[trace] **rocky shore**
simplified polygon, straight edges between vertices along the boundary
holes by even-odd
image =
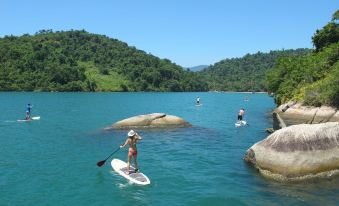
[[[278,107],[274,110],[274,113],[278,114],[287,126],[306,123],[307,124],[313,124],[329,122],[339,122],[339,111],[335,108],[327,106],[315,107],[308,106],[304,106],[300,103],[294,103],[290,102],[290,103],[283,104]]]
[[[313,124],[315,125],[305,124],[294,125],[286,127],[275,132],[263,140],[258,142],[248,149],[245,155],[244,160],[252,165],[260,171],[263,175],[277,180],[288,181],[302,180],[322,176],[329,177],[338,173],[339,169],[339,122],[327,122],[329,123]]]
[[[290,102],[279,106],[273,112],[273,128],[266,129],[268,133],[273,133],[263,140],[258,142],[248,149],[245,155],[244,160],[252,165],[260,171],[264,176],[283,181],[296,181],[317,177],[329,177],[339,173],[339,113],[336,108],[326,106],[316,107],[304,106],[299,103],[294,103]]]

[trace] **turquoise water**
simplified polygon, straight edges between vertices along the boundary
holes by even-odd
[[[272,99],[265,94],[215,93],[0,93],[0,138],[1,144],[0,157],[0,205],[165,205],[336,205],[339,201],[339,179],[332,179],[294,184],[284,184],[265,179],[255,170],[243,162],[242,158],[246,150],[256,142],[266,137],[265,128],[271,127],[270,111],[275,107]],[[105,131],[101,129],[114,122],[132,116],[155,112],[163,112],[181,117],[193,124],[193,127],[164,131],[136,131],[145,139],[138,144],[138,156],[140,168],[151,180],[151,186],[138,186],[130,183],[112,171],[109,160],[102,168],[96,167],[97,162],[104,159],[125,140],[126,131]],[[29,102],[33,104],[33,116],[41,116],[40,121],[24,122],[15,121],[24,117],[25,105]],[[246,109],[245,118],[251,126],[235,129],[234,124],[238,110],[242,107]],[[127,149],[117,152],[113,157],[126,160]],[[195,99],[199,96],[203,104],[202,108],[195,106]],[[248,102],[243,101],[245,96],[249,98]]]

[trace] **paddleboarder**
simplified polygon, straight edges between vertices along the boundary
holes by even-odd
[[[242,107],[239,111],[238,117],[238,121],[242,121],[243,120],[244,112],[245,114],[245,109],[243,108]]]
[[[197,105],[201,104],[200,103],[200,97],[197,97],[196,102]]]
[[[26,115],[25,119],[28,120],[30,119],[32,106],[31,105],[29,102],[27,105],[26,111]]]
[[[131,130],[128,132],[128,136],[124,144],[119,147],[122,148],[126,146],[128,143],[130,146],[128,151],[127,166],[127,170],[126,174],[129,174],[130,168],[130,162],[133,156],[134,160],[135,172],[138,172],[137,155],[137,149],[136,145],[137,141],[142,140],[142,137],[138,135],[135,131]]]

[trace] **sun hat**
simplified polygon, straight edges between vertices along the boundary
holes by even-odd
[[[133,137],[136,133],[134,130],[130,130],[128,133],[129,138],[130,137]]]

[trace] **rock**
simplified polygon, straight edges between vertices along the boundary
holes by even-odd
[[[112,128],[117,129],[135,129],[160,128],[172,128],[187,127],[192,125],[181,118],[172,115],[168,115],[164,113],[152,113],[154,114],[149,114],[136,116],[122,120],[117,122],[112,125]]]
[[[334,114],[333,115],[329,120],[329,122],[339,122],[339,111],[338,111]]]
[[[272,116],[273,122],[273,130],[278,130],[282,128],[286,127],[286,125],[283,119],[282,119],[278,113],[274,112],[273,112]]]
[[[272,133],[275,131],[273,128],[266,128],[265,132],[266,130],[266,132],[271,134]]]
[[[287,106],[283,106],[285,107],[281,109],[282,112],[286,112],[285,111],[291,107],[289,105],[285,105]]]
[[[280,105],[274,112],[278,113],[287,125],[292,125],[296,124],[309,123],[314,124],[328,122],[339,122],[339,113],[336,108],[325,106],[318,107],[304,106],[300,103],[288,103],[286,104]]]
[[[281,180],[298,180],[332,174],[337,174],[339,171],[339,122],[328,122],[330,123],[315,124],[311,125],[307,124],[303,124],[286,127],[274,132],[265,139],[253,145],[247,152],[244,158],[244,160],[255,166],[265,176]]]

